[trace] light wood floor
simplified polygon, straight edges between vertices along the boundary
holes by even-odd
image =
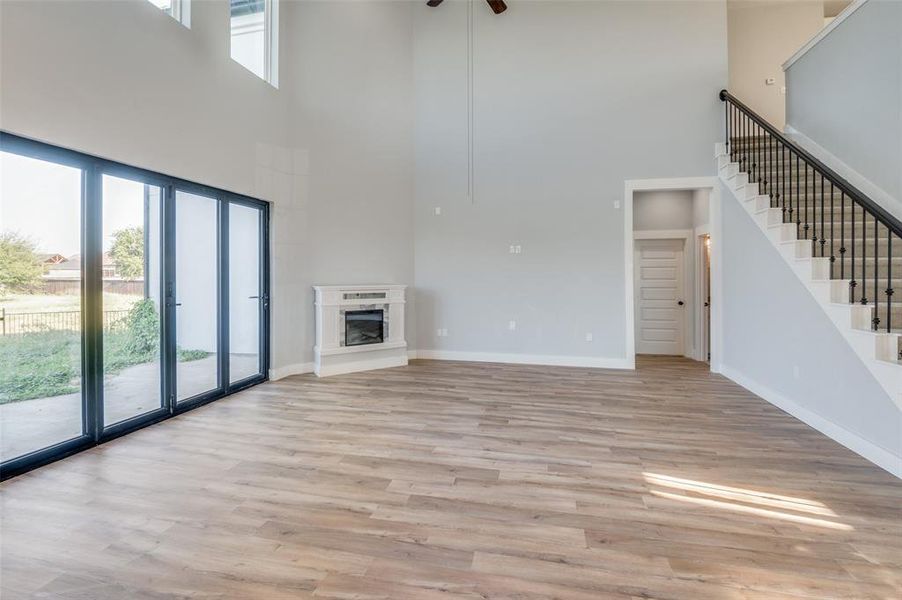
[[[305,375],[261,386],[4,483],[0,488],[2,504],[2,600],[28,597],[102,599],[180,598],[452,600],[456,599],[743,598],[902,598],[902,483],[746,391],[686,359],[645,358],[636,372],[416,361],[408,367],[323,379]]]

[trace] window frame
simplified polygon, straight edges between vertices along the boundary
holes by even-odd
[[[263,62],[263,76],[259,75],[235,59],[232,55],[232,18],[231,11],[229,20],[230,34],[230,41],[229,52],[231,60],[235,62],[258,78],[266,82],[275,88],[279,88],[279,0],[263,0],[263,29],[264,37]]]
[[[179,23],[189,29],[191,28],[191,0],[170,0],[170,5],[169,9],[164,9],[151,0],[146,0],[154,5],[157,9],[173,18]]]
[[[10,478],[235,393],[269,379],[271,340],[271,309],[270,204],[262,200],[46,143],[0,130],[0,151],[81,169],[82,175],[81,220],[82,273],[81,301],[82,323],[82,435],[0,462],[0,481]],[[219,212],[226,212],[230,203],[239,203],[261,210],[260,267],[261,274],[260,369],[258,374],[233,383],[228,382],[228,364],[216,390],[176,403],[175,332],[174,283],[175,275],[175,190],[198,193],[215,198]],[[162,381],[163,404],[161,408],[108,425],[104,424],[102,276],[102,178],[105,174],[160,187],[163,191],[161,283],[163,290],[161,311]],[[220,301],[228,296],[228,236],[227,221],[220,220],[217,243],[219,252],[217,294]],[[227,304],[218,317],[220,362],[229,360],[228,313]]]

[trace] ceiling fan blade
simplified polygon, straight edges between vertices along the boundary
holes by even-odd
[[[436,7],[441,4],[443,0],[427,0],[427,6],[432,7]]]
[[[486,0],[492,10],[495,14],[499,14],[503,12],[508,8],[504,0]]]

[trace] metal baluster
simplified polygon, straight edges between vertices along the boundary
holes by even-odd
[[[840,235],[841,239],[839,253],[840,251],[840,280],[844,279],[844,264],[846,250],[845,245],[845,237],[844,224],[845,218],[844,214],[845,204],[845,192],[841,190],[841,218]]]
[[[773,137],[769,132],[765,132],[766,146],[765,145],[766,153],[765,188],[770,199],[770,206],[773,207],[773,164],[772,153]]]
[[[855,204],[853,200],[850,206],[851,214],[851,263],[850,300],[853,304],[855,301],[855,295],[857,284],[855,273],[855,255],[856,251],[855,244]]]
[[[879,285],[878,281],[879,273],[879,261],[878,257],[879,253],[878,244],[879,244],[878,225],[878,219],[875,213],[874,218],[874,288],[873,329],[877,330],[880,322],[879,313]]]
[[[820,196],[821,200],[820,205],[820,245],[821,257],[824,257],[826,240],[825,235],[825,213],[824,196],[825,184],[824,175],[821,173],[821,185]]]
[[[886,332],[890,333],[892,329],[892,298],[894,291],[892,287],[892,262],[893,258],[892,251],[892,244],[891,242],[893,234],[887,226],[887,252],[888,256],[887,271],[887,288],[885,292],[887,299]]]
[[[835,241],[835,210],[834,187],[833,183],[831,180],[830,197],[831,218],[830,237],[830,244],[831,248],[830,255],[830,279],[834,279],[834,263],[836,262]]]
[[[730,150],[730,139],[729,116],[729,105],[725,105],[724,119],[725,131],[724,133],[725,137],[725,148],[729,154]]]
[[[862,217],[861,240],[862,244],[861,257],[861,296],[860,303],[864,305],[868,304],[867,293],[866,289],[867,285],[866,259],[867,249],[867,242],[866,238],[867,232],[867,213],[862,206]]]
[[[781,173],[780,182],[782,210],[782,222],[786,222],[787,213],[786,200],[786,184],[785,186],[786,172],[785,164],[786,160],[785,145],[781,144],[780,151],[780,167]]]
[[[801,177],[800,172],[800,164],[799,155],[796,153],[796,215],[797,235],[797,239],[801,239],[801,208],[800,181]]]
[[[750,178],[750,182],[755,183],[760,183],[760,177],[758,177],[757,150],[757,140],[755,135],[756,127],[750,119],[750,135],[753,141],[752,144],[751,161],[752,173]]]
[[[808,234],[809,230],[809,200],[810,192],[808,186],[808,164],[806,160],[804,166],[805,174],[804,178],[805,192],[804,227],[804,240],[809,240]]]

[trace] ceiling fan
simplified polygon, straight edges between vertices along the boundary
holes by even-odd
[[[503,12],[508,8],[504,0],[485,0],[495,14],[499,14]],[[427,0],[427,5],[431,7],[436,7],[440,5],[444,0]]]

